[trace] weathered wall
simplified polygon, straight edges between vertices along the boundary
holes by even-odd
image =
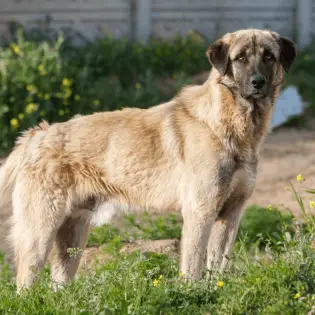
[[[291,37],[294,36],[298,12],[301,12],[300,24],[304,23],[306,19],[311,19],[309,26],[303,29],[302,42],[306,32],[315,35],[315,0],[185,0],[0,0],[0,33],[5,33],[7,24],[11,19],[22,23],[26,26],[35,26],[44,21],[47,15],[51,17],[51,25],[54,29],[71,28],[90,38],[103,35],[104,28],[116,37],[125,36],[131,38],[145,39],[151,35],[164,38],[171,37],[176,34],[186,34],[188,30],[193,29],[198,30],[211,40],[227,32],[246,27],[269,28]],[[299,3],[305,7],[298,11]],[[311,14],[307,14],[311,10]]]

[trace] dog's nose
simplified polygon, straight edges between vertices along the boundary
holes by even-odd
[[[254,88],[259,89],[263,87],[266,83],[266,80],[264,76],[260,75],[253,75],[251,78],[251,83]]]

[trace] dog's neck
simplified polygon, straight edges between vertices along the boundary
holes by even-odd
[[[214,134],[219,138],[222,143],[233,151],[237,151],[241,148],[250,147],[249,149],[257,152],[265,136],[268,132],[274,102],[279,92],[279,87],[276,87],[272,96],[261,99],[245,99],[237,92],[221,83],[219,74],[211,70],[209,78],[202,86],[194,86],[186,88],[181,93],[194,116],[206,123]],[[253,148],[251,144],[255,144]]]

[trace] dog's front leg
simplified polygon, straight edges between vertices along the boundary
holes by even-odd
[[[197,203],[195,203],[195,207],[192,207],[191,204],[185,206],[182,211],[184,224],[183,223],[181,250],[181,261],[180,270],[184,277],[190,279],[200,279],[202,270],[206,267],[205,258],[206,249],[209,238],[211,228],[222,206],[221,204],[222,198],[218,196],[214,198],[205,198],[204,202],[199,199]]]
[[[221,212],[212,227],[210,236],[208,244],[207,255],[207,270],[216,270],[222,272],[226,266],[230,258],[233,247],[238,230],[243,207],[245,199],[246,198],[240,197],[233,200],[230,198],[227,200]]]

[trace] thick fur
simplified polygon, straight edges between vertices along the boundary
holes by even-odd
[[[289,68],[294,61],[295,47],[284,48],[283,39],[276,33],[258,30],[244,30],[227,35],[208,49],[207,55],[213,67],[208,80],[203,85],[186,87],[169,102],[145,110],[131,109],[76,117],[66,122],[49,125],[45,123],[28,131],[17,140],[17,145],[0,170],[0,190],[3,202],[10,201],[12,194],[13,211],[11,239],[16,259],[18,290],[33,283],[37,273],[45,264],[48,254],[52,248],[52,279],[58,283],[65,283],[73,278],[79,263],[79,257],[69,257],[68,248],[84,248],[91,222],[96,223],[100,214],[110,223],[114,215],[126,211],[139,211],[145,208],[151,211],[182,211],[184,221],[181,254],[181,270],[187,278],[198,279],[205,267],[223,269],[228,261],[238,228],[243,205],[254,189],[260,146],[267,132],[274,102],[283,78],[283,67]],[[268,86],[257,94],[248,83],[251,76],[259,71],[263,69]],[[235,55],[240,50],[250,61],[241,65]],[[264,48],[271,52],[274,60],[268,64],[264,58]],[[207,251],[206,265],[203,258]]]

